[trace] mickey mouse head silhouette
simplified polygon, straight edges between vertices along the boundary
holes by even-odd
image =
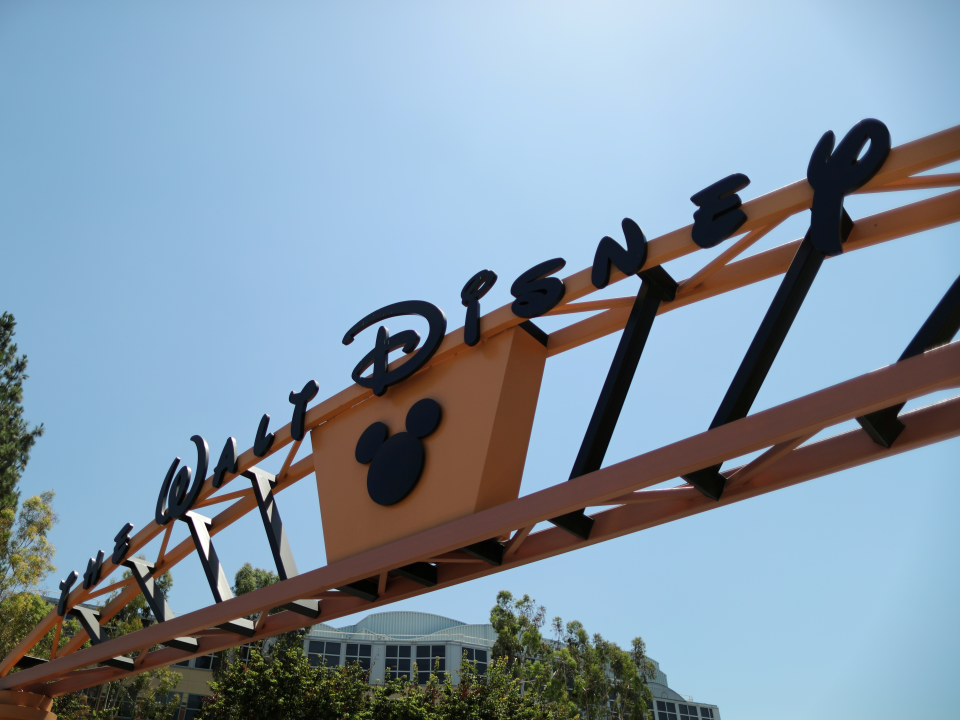
[[[422,439],[433,433],[441,420],[441,407],[434,399],[422,399],[414,404],[408,411],[405,422],[406,432],[397,433],[388,439],[389,430],[383,422],[374,422],[362,433],[357,443],[355,454],[356,460],[362,464],[370,463],[367,475],[367,491],[372,500],[380,505],[389,506],[397,503],[411,492],[419,480],[425,462],[425,450]]]

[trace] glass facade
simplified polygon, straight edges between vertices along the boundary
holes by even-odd
[[[304,649],[312,667],[341,667],[354,663],[367,672],[370,685],[376,685],[402,677],[421,685],[427,684],[431,675],[436,674],[441,682],[449,678],[457,684],[461,659],[472,663],[480,676],[487,675],[492,658],[491,649],[495,636],[490,626],[468,626],[437,616],[414,613],[386,613],[369,617],[382,621],[345,627],[340,629],[318,624],[304,639]],[[649,678],[655,698],[651,720],[721,720],[716,706],[707,707],[685,699],[668,687],[666,674],[657,665],[655,674]],[[181,686],[180,714],[174,720],[194,720],[200,709],[209,673],[216,668],[216,655],[208,655],[176,663],[179,667],[190,668]],[[249,661],[252,648],[260,643],[241,645],[228,653],[241,662]],[[132,702],[126,700],[118,718],[129,718],[133,708]],[[610,698],[611,717],[615,717],[613,712],[616,696]],[[272,643],[268,643],[265,652],[269,655]],[[207,672],[194,674],[195,669]]]
[[[688,703],[677,703],[669,701],[656,700],[656,720],[714,720],[716,717],[712,708]]]
[[[189,694],[186,698],[186,709],[182,720],[193,720],[199,714],[205,696],[197,694]]]
[[[475,663],[477,675],[485,676],[487,671],[488,657],[488,651],[484,649],[464,647],[463,652],[464,657],[469,661]]]
[[[446,663],[447,645],[401,645],[385,645],[385,680],[392,680],[404,677],[413,680],[422,685],[427,683],[431,674],[435,674],[441,682],[445,680],[447,671]],[[458,644],[453,646],[455,652],[462,652],[465,658],[476,664],[477,672],[482,675],[486,674],[488,663],[488,649],[482,648],[462,647]],[[413,666],[416,665],[416,677],[413,676]]]
[[[446,671],[445,664],[445,660],[446,654],[444,645],[417,645],[416,650],[417,678],[418,684],[422,685],[427,683],[431,673],[435,673],[441,682],[445,680]]]
[[[371,670],[371,661],[372,645],[368,644],[362,644],[346,643],[345,664],[358,663],[366,670]]]
[[[212,670],[217,667],[218,659],[215,654],[211,654],[175,663],[174,667],[181,667],[199,669]],[[242,648],[237,648],[235,652],[240,652],[246,648],[247,654],[243,656],[244,662],[248,657],[249,651],[247,645]]]
[[[401,676],[409,678],[412,663],[411,660],[411,646],[407,645],[386,645],[386,680],[392,680],[399,679]]]
[[[309,640],[307,646],[307,654],[311,665],[316,666],[325,664],[330,667],[340,666],[341,662],[341,650],[343,643],[337,642],[329,642],[313,640]]]

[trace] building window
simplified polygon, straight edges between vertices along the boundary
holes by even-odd
[[[478,675],[482,676],[486,675],[487,669],[488,652],[484,649],[467,648],[463,648],[463,653],[467,660],[476,664],[476,671]]]
[[[311,665],[314,666],[326,665],[330,667],[340,666],[341,643],[328,642],[311,640],[308,643],[308,657]]]
[[[126,688],[126,692],[123,693],[115,718],[132,718],[135,708],[135,696],[132,688]]]
[[[672,702],[657,701],[657,720],[678,720],[676,704]]]
[[[359,644],[347,643],[346,650],[345,664],[355,663],[359,663],[364,670],[369,670],[371,666],[371,654],[372,646],[368,644]]]
[[[434,672],[441,681],[445,678],[445,645],[425,646],[417,646],[416,653],[418,672],[417,683],[423,685],[427,683],[430,675]],[[438,662],[438,670],[433,669]]]
[[[697,706],[683,704],[679,704],[680,720],[698,720]],[[703,717],[709,717],[705,713]],[[704,712],[706,712],[707,708],[704,708]]]
[[[701,705],[700,710],[701,716],[704,718],[708,718],[712,719],[715,717],[711,708],[703,707]],[[691,707],[691,711],[694,711],[695,709]]]
[[[205,695],[189,694],[186,701],[186,710],[182,720],[193,720],[199,714]]]
[[[401,677],[409,679],[411,667],[411,647],[407,645],[402,646],[394,645],[388,645],[386,648],[386,676],[387,680],[395,680]]]
[[[249,663],[252,653],[255,649],[260,650],[260,644],[258,643],[256,644],[245,644],[239,647],[240,655],[241,659],[243,663]]]
[[[218,663],[216,656],[213,654],[185,660],[175,663],[174,667],[186,667],[198,669],[211,669],[216,667]],[[244,660],[248,659],[248,655],[245,659]]]

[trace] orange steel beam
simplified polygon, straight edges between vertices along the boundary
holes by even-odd
[[[853,251],[923,231],[960,221],[960,190],[859,219],[844,247],[844,256]],[[658,315],[785,273],[801,242],[796,240],[732,263],[716,271],[692,289],[683,291],[683,283],[674,301],[661,303]],[[615,298],[624,301],[622,305],[558,330],[548,336],[548,357],[564,352],[622,329],[630,313],[630,306],[626,302],[627,298]]]
[[[3,675],[7,674],[12,666],[51,629],[58,619],[55,610],[51,610],[41,623],[36,626],[6,658]],[[215,517],[209,533],[212,537],[241,518],[256,507],[256,501],[250,496],[245,496]],[[139,587],[133,584],[124,588],[121,594],[108,603],[101,611],[101,624],[105,624],[140,593]],[[195,546],[189,537],[163,556],[162,561],[157,563],[156,572],[161,574],[175,565],[194,551]],[[279,481],[274,492],[280,492],[313,472],[312,455],[291,466],[283,481]],[[88,638],[85,632],[80,631],[58,651],[62,656],[78,650]],[[106,578],[108,574],[106,567],[109,557],[104,562],[105,567],[102,577]],[[83,600],[88,599],[92,593],[86,592]],[[159,526],[154,536],[165,529]],[[71,606],[74,605],[71,594]]]
[[[353,597],[338,600],[336,606],[325,605],[326,620],[383,605],[536,561],[727,505],[846,469],[912,450],[960,435],[960,397],[901,415],[906,428],[892,449],[885,449],[875,443],[859,428],[809,445],[792,452],[716,502],[701,495],[661,502],[655,505],[625,505],[593,515],[595,525],[589,541],[582,541],[556,527],[530,535],[518,552],[498,567],[485,564],[447,566],[436,588],[429,588],[398,578],[393,579],[390,592],[372,604]],[[63,678],[50,684],[35,683],[22,686],[25,690],[57,695],[109,680],[119,679],[136,673],[107,668],[66,672]],[[149,653],[140,670],[158,667],[230,647],[250,640],[223,632],[217,636],[200,638],[198,652],[191,654],[169,648]],[[304,618],[290,611],[270,616],[254,639],[260,639],[299,628],[304,624]],[[92,678],[88,673],[104,673]]]
[[[910,177],[888,183],[880,187],[875,187],[861,191],[870,193],[881,192],[889,192],[907,189],[925,189],[960,186],[960,173],[948,173],[943,174],[924,176]]]
[[[960,159],[960,125],[893,148],[881,171],[858,192],[950,185],[953,181],[952,175],[926,179],[909,177]],[[860,221],[846,246],[848,250],[957,220],[958,203],[955,192]],[[675,302],[661,305],[661,313],[784,272],[795,249],[789,244],[722,268]],[[747,234],[811,207],[813,190],[805,179],[744,203],[743,208],[749,218],[740,231]],[[624,326],[616,314],[626,311],[610,310],[583,322],[603,326],[586,333],[582,322],[551,335],[551,355],[608,334]],[[646,269],[699,250],[692,240],[691,225],[649,241]],[[369,389],[353,385],[307,410],[305,426],[309,431],[372,395]],[[57,623],[58,618],[52,610],[0,664],[0,677],[6,676],[17,662]],[[483,316],[483,338],[488,338],[523,321],[506,305]],[[565,278],[565,305],[595,291],[590,279],[590,267]],[[466,349],[462,327],[449,333],[424,370]],[[253,500],[246,496],[216,517],[211,532],[215,533],[255,507]],[[166,529],[151,521],[130,539],[130,556],[134,554]],[[140,591],[129,586],[103,610],[102,622],[107,622]],[[291,466],[280,483],[285,486],[311,473],[309,457]],[[193,549],[188,540],[163,557],[163,567],[157,571],[169,569]],[[259,461],[251,448],[240,454],[237,475],[226,475],[225,485]],[[275,431],[275,439],[268,456],[291,444],[290,424]],[[77,588],[68,597],[68,607],[76,606],[97,591],[96,586],[89,589]],[[86,633],[79,633],[60,652],[65,655],[73,652],[86,640]],[[207,478],[197,501],[201,504],[216,493],[211,478]],[[109,556],[103,564],[101,577],[105,579],[116,569]],[[885,218],[890,228],[878,230],[865,221]],[[626,277],[614,268],[609,282],[620,281]],[[766,267],[756,267],[756,258],[765,257]],[[292,448],[284,467],[291,461],[296,450]],[[574,341],[562,346],[571,335]]]
[[[740,255],[781,224],[783,220],[777,220],[748,233],[733,243],[689,278],[681,282],[677,293],[690,292],[716,272],[724,267],[734,258]]]
[[[960,343],[953,343],[645,454],[558,485],[306,573],[286,581],[59,658],[0,680],[0,689],[19,687],[56,677],[109,658],[139,650],[178,636],[190,636],[232,618],[242,617],[386,572],[393,568],[432,557],[578,509],[599,504],[633,490],[658,484],[689,472],[809,434],[872,411],[947,388],[960,386]],[[599,541],[609,534],[605,529],[588,541],[560,541],[557,530],[531,534],[503,567],[528,561],[548,536],[558,548],[572,549]],[[960,434],[960,400],[941,404],[933,428],[924,436],[926,444]],[[640,513],[690,504],[707,509],[731,501],[725,495],[719,504],[694,498],[658,504],[623,505]],[[737,488],[730,498],[750,496],[750,490],[788,459],[813,447],[823,449],[825,441],[797,450]],[[381,603],[322,600],[323,620],[334,618],[338,605],[346,604],[343,615]],[[464,570],[465,562],[439,566],[437,588],[449,585],[471,569]],[[426,591],[396,577],[385,600]],[[268,619],[261,631],[267,635],[287,631]],[[851,461],[841,454],[829,468],[851,467]],[[892,452],[875,446],[866,456],[876,459]],[[911,445],[898,442],[893,450],[900,453]],[[281,621],[310,625],[301,618]],[[202,641],[200,655],[212,651]],[[473,568],[481,575],[493,570]]]

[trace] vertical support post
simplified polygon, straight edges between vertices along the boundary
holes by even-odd
[[[257,468],[252,468],[242,474],[251,481],[261,516],[280,580],[286,580],[299,574],[283,525],[273,493],[273,489],[277,482],[276,477]],[[319,602],[315,600],[299,600],[284,605],[287,609],[315,620],[320,614]]]
[[[657,266],[640,273],[641,284],[590,421],[569,478],[573,479],[600,469],[659,308],[663,301],[671,301],[675,298],[678,285],[663,267]],[[581,509],[549,520],[555,525],[584,540],[588,538],[594,522]]]
[[[200,560],[216,603],[233,598],[233,594],[210,537],[209,528],[213,525],[211,520],[192,511],[187,511],[180,519],[188,523],[197,551]],[[238,618],[218,626],[223,629],[250,637],[255,634],[255,627],[253,622],[245,618]]]
[[[97,645],[105,641],[100,623],[100,613],[93,609],[81,606],[76,606],[67,611],[71,616],[76,617],[83,629],[89,637],[91,644]],[[107,659],[103,661],[104,664],[125,671],[134,669],[134,661],[130,658],[120,656]]]
[[[155,565],[135,557],[124,561],[123,565],[129,569],[141,590],[157,622],[166,622],[174,617],[173,613],[166,601],[165,597],[156,582],[154,576]],[[192,653],[198,650],[197,640],[191,637],[180,637],[165,641],[164,645]]]
[[[822,264],[825,256],[815,247],[809,232],[802,242],[740,366],[710,426],[713,429],[744,417],[748,414]],[[691,472],[683,477],[707,497],[717,501],[721,497],[726,481],[720,470],[721,464]]]

